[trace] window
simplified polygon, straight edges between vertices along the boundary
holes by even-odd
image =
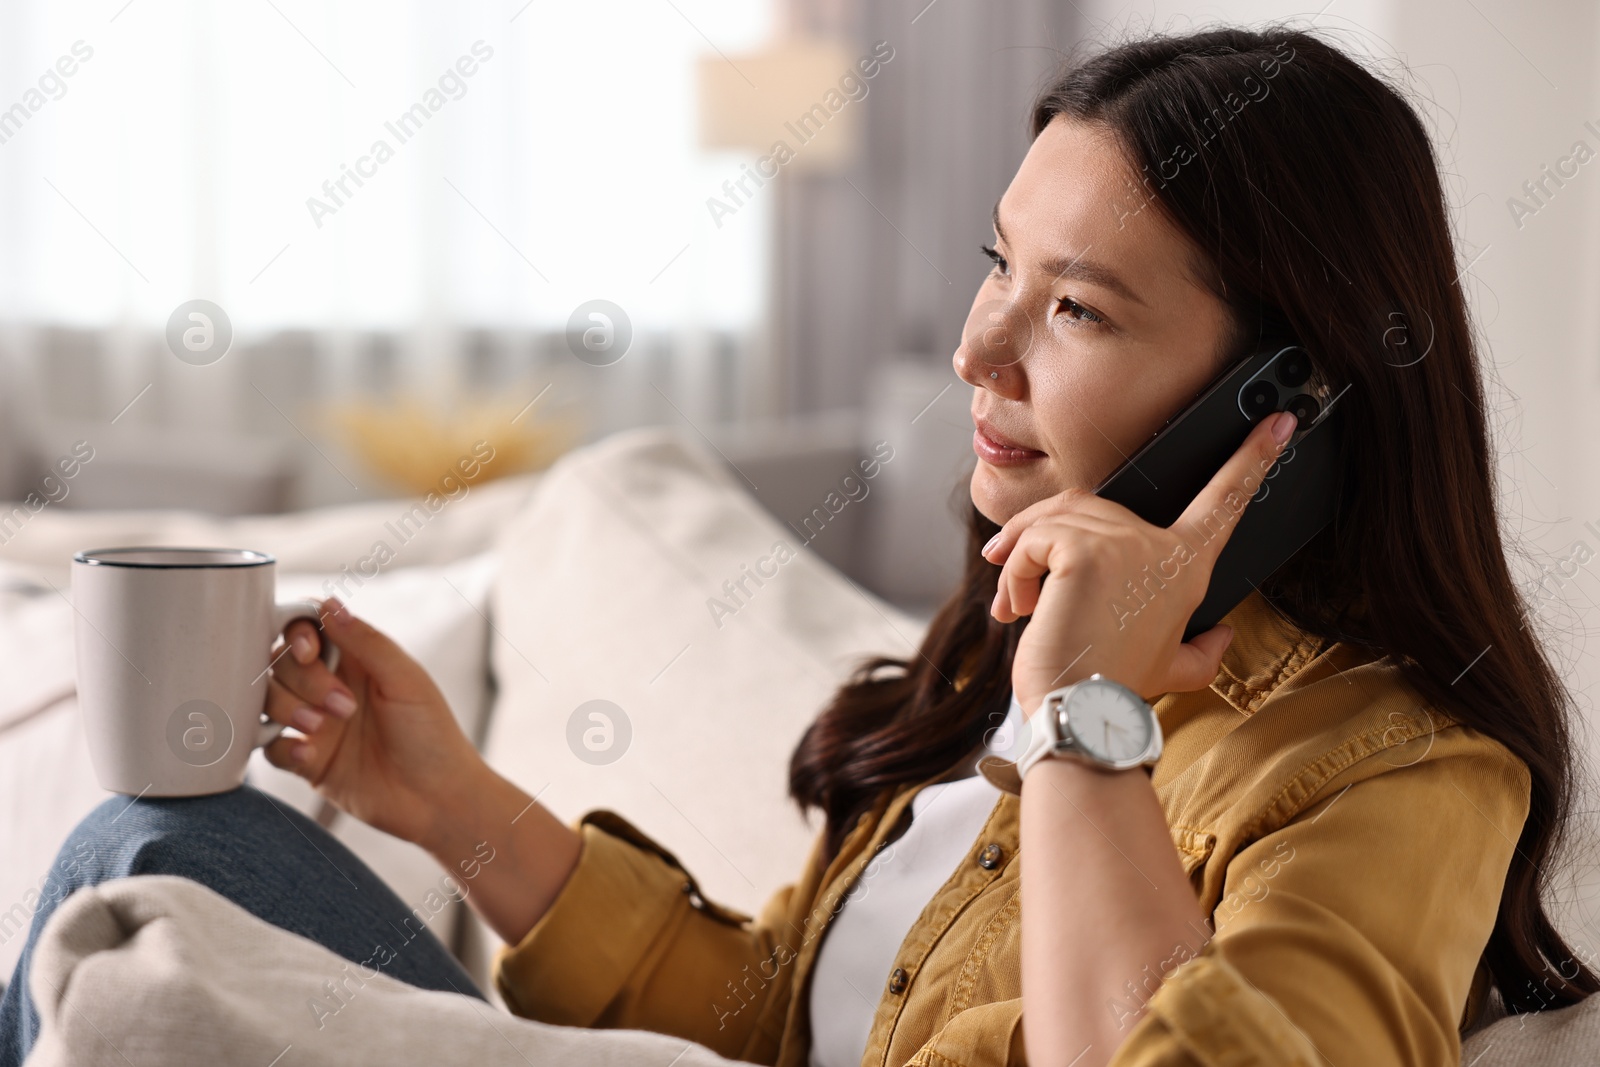
[[[696,148],[694,63],[703,54],[753,49],[770,35],[770,5],[752,0],[529,0],[476,4],[254,0],[227,3],[138,0],[91,9],[32,0],[0,10],[0,319],[94,328],[118,324],[160,329],[176,305],[199,296],[223,305],[241,334],[286,328],[392,330],[438,325],[559,331],[576,305],[596,297],[615,301],[645,330],[744,329],[761,315],[766,282],[766,204],[715,227],[704,202],[744,160]]]

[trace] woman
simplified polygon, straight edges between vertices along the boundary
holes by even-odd
[[[345,653],[337,678],[316,661],[316,631],[301,623],[275,679],[269,715],[296,728],[268,751],[346,811],[428,850],[451,872],[492,846],[468,899],[506,942],[496,981],[514,1011],[551,1022],[669,1031],[757,1064],[1442,1063],[1459,1060],[1459,1033],[1497,1004],[1515,1012],[1573,1003],[1597,988],[1545,916],[1538,890],[1566,817],[1572,778],[1567,694],[1532,634],[1499,537],[1479,377],[1436,165],[1419,118],[1393,90],[1313,35],[1227,29],[1131,42],[1068,68],[1034,106],[1032,147],[995,210],[994,264],[953,365],[973,391],[972,541],[964,578],[912,659],[868,662],[810,727],[791,760],[791,793],[827,823],[801,876],[752,920],[706,901],[670,853],[610,812],[589,813],[574,831],[480,761],[422,668],[331,600],[325,635]],[[1267,417],[1172,529],[1157,528],[1088,492],[1224,368],[1267,339],[1299,337],[1331,381],[1346,382],[1344,478],[1338,519],[1213,630],[1181,642],[1223,540],[1193,537],[1201,520],[1243,507],[1280,454],[1294,419]],[[91,817],[62,854],[87,857],[57,891],[128,873],[187,873],[265,917],[360,961],[406,909],[327,836],[248,789],[218,798],[113,805]],[[1150,774],[1060,757],[976,765],[997,722],[1038,731],[1045,697],[1096,674],[1152,702],[1166,749]],[[437,945],[423,935],[399,950],[389,973],[427,987],[476,991]],[[1186,545],[1193,557],[1135,613],[1112,611],[1136,576]],[[12,1055],[29,1041],[25,956],[0,1016]]]

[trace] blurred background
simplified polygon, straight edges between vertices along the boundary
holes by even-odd
[[[1295,16],[1406,84],[1434,127],[1457,215],[1462,270],[1493,358],[1507,483],[1525,532],[1553,551],[1570,541],[1559,522],[1600,517],[1600,486],[1582,430],[1599,369],[1597,186],[1584,169],[1558,189],[1541,175],[1582,138],[1600,147],[1599,14],[1586,2],[1517,7],[1501,0],[1335,0],[1318,10],[1265,2],[1143,5],[1091,0],[619,0],[573,6],[523,0],[455,6],[274,0],[232,5],[144,0],[67,5],[20,0],[0,8],[0,499],[19,498],[79,440],[96,453],[58,502],[61,508],[188,507],[253,514],[419,491],[492,426],[500,457],[486,476],[540,467],[570,447],[631,425],[675,423],[715,444],[784,520],[803,515],[864,439],[904,442],[874,506],[843,517],[815,547],[867,586],[906,606],[930,605],[948,585],[959,535],[950,496],[970,458],[966,401],[947,365],[973,292],[987,268],[988,213],[1025,150],[1027,103],[1065,53],[1142,31]],[[618,334],[606,359],[575,358],[597,299]],[[1523,183],[1542,180],[1555,194],[1530,201]]]
[[[1128,4],[1105,0],[527,0],[453,5],[305,0],[107,0],[70,5],[14,0],[0,7],[0,500],[40,493],[59,509],[184,508],[253,515],[422,493],[477,439],[497,447],[482,479],[541,469],[569,449],[627,427],[672,424],[712,445],[777,517],[798,529],[819,498],[878,439],[897,449],[867,504],[842,513],[815,541],[819,554],[892,603],[924,613],[947,589],[957,566],[959,488],[971,458],[967,398],[948,365],[973,293],[988,267],[989,213],[1027,147],[1027,103],[1065,53],[1143,32],[1289,17],[1322,31],[1407,88],[1434,131],[1455,217],[1461,272],[1485,345],[1510,536],[1525,550],[1524,579],[1587,715],[1597,671],[1585,637],[1600,621],[1600,590],[1573,545],[1600,546],[1600,163],[1600,9],[1590,0],[1332,0],[1317,7],[1259,2]],[[94,457],[53,490],[41,480],[83,441]],[[1582,141],[1590,153],[1564,178],[1548,176]],[[0,519],[0,543],[27,536]]]

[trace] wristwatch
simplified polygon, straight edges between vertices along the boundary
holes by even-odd
[[[1162,752],[1163,740],[1159,722],[1150,706],[1136,693],[1096,673],[1083,681],[1048,692],[1038,710],[1027,720],[1027,746],[1014,764],[992,757],[982,762],[979,770],[993,783],[1009,792],[1019,793],[1022,779],[1033,765],[1045,758],[1073,758],[1110,772],[1154,765]]]

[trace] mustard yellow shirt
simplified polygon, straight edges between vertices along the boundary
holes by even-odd
[[[1113,1063],[1122,1067],[1452,1064],[1460,1062],[1459,1028],[1481,1009],[1487,986],[1477,967],[1493,926],[1504,877],[1528,809],[1530,781],[1525,766],[1500,744],[1423,705],[1392,663],[1303,634],[1254,594],[1227,617],[1235,638],[1210,689],[1162,697],[1155,705],[1167,743],[1153,780],[1184,870],[1217,932],[1197,957],[1174,957],[1163,982],[1149,974],[1106,1007],[1128,1030]],[[520,1015],[557,1024],[644,1029],[673,1034],[752,1063],[805,1067],[809,1044],[809,978],[819,947],[855,878],[889,836],[920,783],[881,796],[825,866],[816,848],[799,877],[752,918],[709,902],[672,854],[612,812],[594,811],[581,818],[582,854],[569,881],[535,929],[496,958],[496,982],[509,1007]],[[1025,1065],[1021,1022],[1019,799],[1003,794],[966,857],[917,918],[884,982],[862,1065]]]

